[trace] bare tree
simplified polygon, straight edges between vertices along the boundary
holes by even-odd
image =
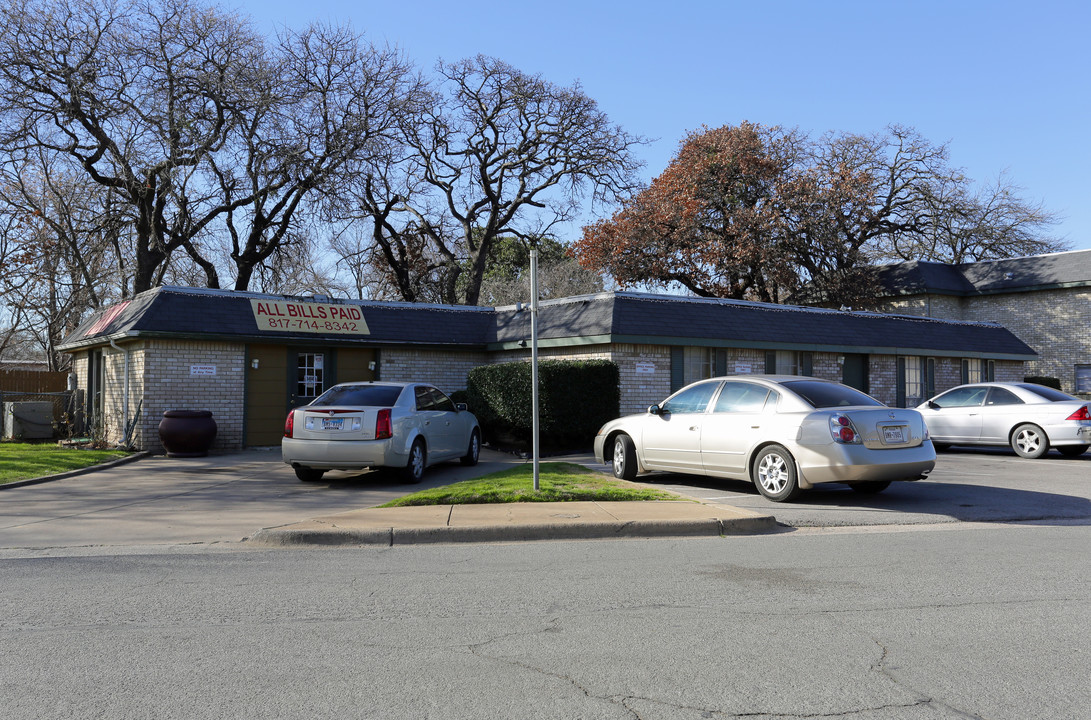
[[[314,26],[301,32],[285,31],[275,49],[276,63],[262,91],[263,101],[246,116],[237,133],[211,161],[212,183],[219,188],[231,245],[229,256],[235,268],[235,290],[246,290],[257,267],[301,235],[301,217],[315,215],[321,198],[336,194],[336,189],[384,161],[408,113],[415,113],[426,97],[420,79],[409,62],[395,50],[376,48],[346,27]],[[210,274],[209,286],[218,286],[218,279]],[[314,196],[316,201],[308,206],[307,199]]]
[[[889,256],[904,260],[919,258],[954,264],[1055,252],[1069,248],[1066,243],[1047,234],[1048,229],[1058,223],[1059,215],[1019,196],[1021,190],[1003,173],[994,183],[978,191],[974,190],[972,181],[960,174],[953,174],[932,186],[924,201],[929,211],[929,220],[925,229],[917,234],[892,236],[888,249]]]
[[[193,178],[195,170],[225,143],[243,111],[252,106],[253,77],[265,69],[261,41],[232,15],[194,5],[185,0],[16,0],[0,10],[0,96],[3,106],[0,145],[9,152],[34,146],[70,158],[90,179],[115,193],[127,204],[133,221],[135,248],[133,291],[138,293],[156,284],[156,274],[170,255],[181,247],[198,258],[194,241],[226,207],[216,203]]]
[[[55,352],[56,344],[79,323],[85,313],[121,296],[124,281],[117,271],[123,266],[119,233],[125,222],[110,204],[111,191],[91,182],[60,159],[29,153],[0,162],[0,217],[5,218],[2,241],[5,273],[0,274],[0,294],[14,316],[19,318],[26,335],[32,336],[52,368],[58,368],[68,359]]]
[[[391,152],[387,171],[367,176],[354,190],[363,217],[371,221],[373,239],[403,299],[419,300],[421,280],[441,282],[440,297],[446,303],[478,304],[490,246],[503,234],[526,239],[548,236],[555,225],[573,218],[581,200],[589,194],[593,202],[612,200],[634,189],[639,164],[630,151],[641,140],[615,126],[578,85],[564,89],[488,56],[437,65],[439,80],[432,102],[414,122],[406,124],[402,152]]]

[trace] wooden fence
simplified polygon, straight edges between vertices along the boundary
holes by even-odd
[[[67,391],[68,373],[62,372],[46,372],[30,370],[0,370],[0,393],[6,392],[17,393],[48,393]]]

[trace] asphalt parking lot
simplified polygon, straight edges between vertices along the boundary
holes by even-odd
[[[1078,458],[1066,458],[1053,451],[1038,461],[1020,458],[1008,449],[958,448],[939,453],[935,470],[923,481],[895,483],[879,495],[861,495],[843,486],[822,486],[804,493],[792,504],[769,504],[749,483],[664,473],[643,476],[642,480],[703,500],[723,503],[746,509],[772,512],[780,523],[796,527],[825,527],[972,522],[1031,522],[1064,524],[1091,519],[1091,451]]]

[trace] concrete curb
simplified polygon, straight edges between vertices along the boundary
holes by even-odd
[[[588,523],[562,524],[548,523],[484,526],[445,526],[406,528],[399,527],[356,529],[332,526],[324,529],[265,528],[246,541],[252,544],[275,547],[379,545],[384,546],[423,544],[512,542],[531,541],[627,538],[702,537],[774,533],[779,527],[773,515],[741,518],[723,519],[717,518],[633,521],[614,523]]]
[[[142,451],[118,459],[62,473],[3,484],[0,484],[0,491],[75,477],[97,471],[111,468],[137,461],[151,455],[150,451]]]

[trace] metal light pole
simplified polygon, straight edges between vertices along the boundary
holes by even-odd
[[[532,383],[532,442],[533,464],[533,487],[536,492],[540,490],[539,465],[539,410],[538,387],[538,336],[537,331],[538,309],[537,262],[537,248],[532,248],[530,252],[531,286],[531,361]]]

